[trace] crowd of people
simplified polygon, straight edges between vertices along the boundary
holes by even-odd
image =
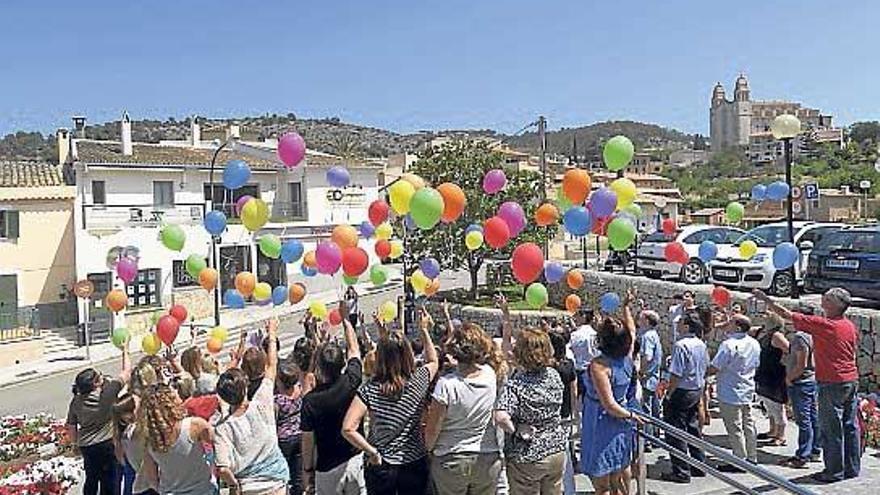
[[[651,416],[699,438],[716,402],[734,457],[757,464],[759,442],[785,446],[786,403],[790,403],[798,430],[798,446],[784,464],[801,469],[822,457],[825,468],[814,476],[825,483],[858,476],[861,450],[857,420],[857,328],[844,316],[851,301],[846,290],[831,289],[822,297],[823,316],[786,310],[757,290],[752,301],[767,314],[758,326],[737,303],[728,308],[699,306],[688,292],[663,316],[628,291],[615,315],[581,309],[572,319],[546,320],[538,327],[515,327],[505,298],[495,298],[501,316],[497,331],[452,318],[447,304],[438,322],[422,307],[410,324],[373,322],[369,329],[357,311],[357,293],[348,293],[340,304],[341,332],[305,313],[303,334],[285,358],[279,352],[279,322],[271,319],[261,331],[242,335],[226,364],[194,347],[143,358],[134,366],[125,346],[119,376],[107,377],[90,368],[77,374],[67,420],[70,434],[81,450],[85,469],[84,494],[212,494],[227,486],[231,494],[574,494],[576,473],[587,474],[597,494],[627,494],[633,485],[632,467],[637,460],[636,427],[642,427],[649,440],[644,450],[664,444],[713,469],[738,473],[739,463],[708,464],[703,450],[667,433],[664,439]],[[684,484],[707,473],[674,454],[664,480]],[[753,408],[763,408],[770,419],[769,432],[757,434]],[[666,315],[674,338],[665,344],[660,331]]]

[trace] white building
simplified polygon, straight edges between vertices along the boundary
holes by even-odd
[[[254,241],[263,233],[274,233],[284,240],[294,238],[302,241],[307,251],[329,235],[334,225],[342,223],[358,224],[367,218],[367,205],[378,196],[378,178],[382,167],[369,163],[347,163],[333,155],[309,151],[301,164],[289,171],[274,157],[275,142],[241,143],[233,136],[230,144],[217,153],[218,143],[200,141],[198,123],[193,124],[190,141],[151,143],[132,143],[129,116],[123,116],[119,141],[98,141],[68,136],[67,131],[59,131],[59,146],[69,173],[76,173],[76,279],[89,279],[97,286],[91,309],[99,309],[108,289],[121,284],[107,264],[108,252],[115,247],[136,247],[139,257],[139,279],[126,288],[129,294],[128,326],[133,315],[148,315],[175,302],[184,301],[192,315],[199,317],[211,315],[213,298],[185,273],[184,260],[192,253],[211,258],[211,238],[201,223],[205,212],[211,208],[211,193],[215,194],[213,209],[223,210],[230,220],[226,231],[220,238],[217,251],[222,291],[232,287],[235,274],[246,269],[274,287],[302,279],[299,263],[290,265],[262,256]],[[261,198],[270,206],[270,221],[261,231],[253,235],[237,222],[234,204],[243,194]],[[233,192],[222,186],[223,166],[234,158],[247,161],[253,173],[247,185]],[[157,238],[161,227],[167,223],[181,224],[188,238],[181,253],[166,249]],[[343,190],[331,188],[325,178],[328,167],[343,164],[351,174],[351,185]],[[309,278],[310,291],[320,284],[335,285],[328,277]],[[98,329],[110,318],[106,311],[94,311]],[[210,165],[215,152],[217,157],[212,179]],[[85,311],[81,303],[81,322]]]

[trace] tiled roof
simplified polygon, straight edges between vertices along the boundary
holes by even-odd
[[[32,187],[61,186],[63,183],[59,167],[48,163],[32,162],[12,162],[0,161],[0,187]]]

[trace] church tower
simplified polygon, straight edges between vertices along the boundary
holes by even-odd
[[[736,144],[743,146],[749,145],[749,137],[751,133],[751,127],[752,105],[750,98],[750,89],[745,75],[741,73],[735,82],[734,97],[734,112],[735,118],[734,129],[734,133],[736,137]]]
[[[714,87],[712,93],[710,107],[710,134],[711,150],[716,151],[729,146],[727,135],[730,128],[727,117],[730,103],[726,100],[724,87],[719,81]]]

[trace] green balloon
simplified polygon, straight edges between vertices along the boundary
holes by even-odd
[[[155,312],[151,314],[150,318],[151,324],[151,326],[155,326],[159,320],[163,315],[163,311],[155,311]]]
[[[563,192],[562,188],[557,190],[556,199],[557,207],[561,215],[573,206],[572,202],[568,198]]]
[[[196,254],[192,254],[187,257],[185,264],[185,267],[187,272],[194,280],[198,280],[199,275],[202,270],[206,268],[206,264],[205,259],[201,256]]]
[[[621,212],[629,214],[638,219],[642,217],[643,213],[641,208],[637,203],[633,203],[621,209]]]
[[[180,252],[183,248],[186,240],[186,235],[183,229],[179,225],[173,224],[169,224],[162,228],[160,235],[161,241],[165,247],[171,250]]]
[[[606,142],[603,149],[603,155],[604,161],[609,170],[614,171],[619,171],[626,167],[632,159],[634,154],[634,144],[625,136],[619,135],[613,137]]]
[[[438,191],[429,187],[423,187],[414,194],[410,203],[410,214],[415,224],[421,229],[425,230],[433,228],[439,221],[444,209],[444,202],[442,197]]]
[[[614,250],[620,251],[629,248],[633,243],[637,233],[636,228],[631,221],[621,218],[615,218],[608,224],[607,231],[607,235],[609,243]]]
[[[112,344],[121,350],[129,339],[130,335],[127,329],[123,327],[117,328],[112,331],[111,338]]]
[[[277,259],[281,256],[282,244],[279,238],[273,234],[265,234],[259,238],[259,248],[262,254],[267,257],[273,259]]]
[[[351,276],[343,274],[343,280],[344,284],[349,285],[354,285],[359,281],[359,277],[355,276]]]
[[[743,205],[737,202],[732,202],[727,205],[726,210],[726,217],[729,223],[739,223],[742,219],[744,215],[745,209]]]
[[[526,302],[533,308],[538,309],[547,305],[549,299],[548,296],[548,291],[544,285],[536,282],[529,285],[526,290]]]
[[[376,264],[378,265],[373,265],[370,269],[370,274],[369,274],[371,282],[375,285],[382,285],[387,282],[388,276],[387,270],[384,266]]]

